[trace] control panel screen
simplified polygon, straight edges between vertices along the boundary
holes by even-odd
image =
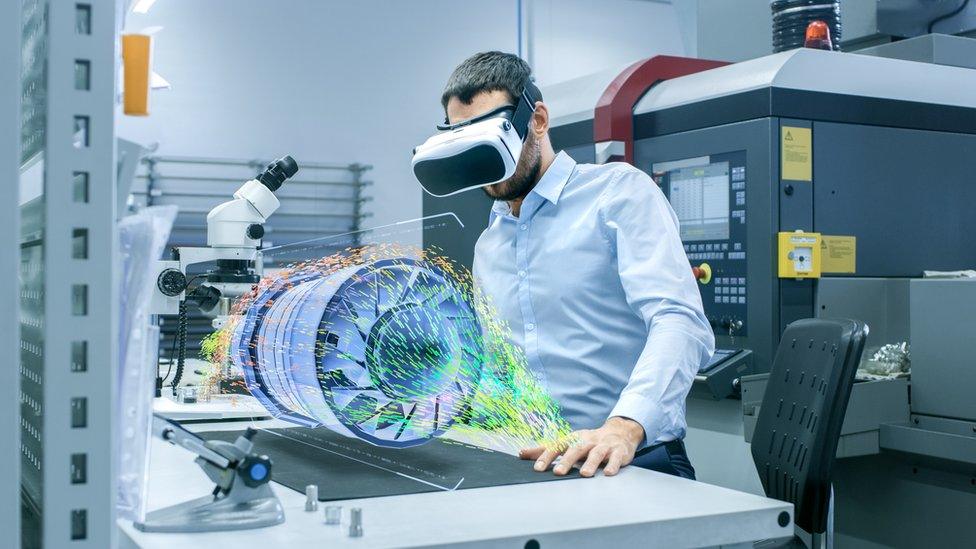
[[[729,152],[653,163],[650,167],[651,175],[669,201],[679,221],[680,238],[691,266],[698,268],[701,294],[706,314],[716,334],[732,337],[748,335],[748,305],[751,295],[747,273],[747,180],[745,151]]]
[[[679,220],[681,241],[725,240],[729,239],[729,199],[730,179],[729,162],[713,162],[704,166],[696,166],[677,168],[670,173],[669,184],[669,196],[671,204]]]

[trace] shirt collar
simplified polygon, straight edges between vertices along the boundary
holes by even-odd
[[[577,164],[567,153],[561,151],[556,156],[539,181],[529,194],[536,194],[552,203],[557,204],[562,191],[567,183]],[[492,207],[492,213],[499,216],[510,215],[511,209],[507,201],[496,200]]]
[[[532,191],[554,204],[557,204],[562,191],[567,183],[576,166],[576,162],[567,154],[563,150],[556,155],[551,165],[550,165]]]
[[[493,217],[496,216],[508,216],[511,212],[511,208],[507,201],[499,200],[495,200],[492,206],[491,212]]]

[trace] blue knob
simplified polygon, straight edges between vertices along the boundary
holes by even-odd
[[[265,464],[261,463],[255,463],[250,469],[250,475],[254,480],[259,481],[264,480],[267,476],[268,472],[268,468]]]

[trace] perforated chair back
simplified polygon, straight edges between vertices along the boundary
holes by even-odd
[[[804,319],[790,324],[784,332],[777,350],[754,432],[751,451],[766,496],[795,504],[794,522],[809,533],[825,532],[829,504],[831,475],[840,433],[856,371],[863,349],[868,329],[862,322],[844,319]]]

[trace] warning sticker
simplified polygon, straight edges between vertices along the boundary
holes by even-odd
[[[787,126],[781,126],[781,180],[812,181],[812,133],[810,128]]]
[[[856,238],[853,236],[838,236],[822,235],[821,244],[821,270],[825,273],[835,273],[854,274],[856,271]]]

